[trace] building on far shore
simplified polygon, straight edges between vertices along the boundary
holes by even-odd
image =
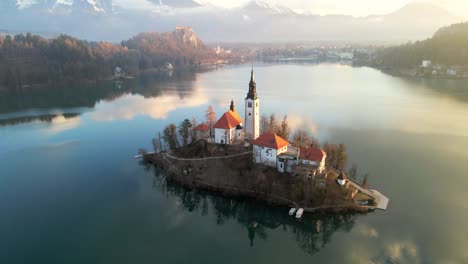
[[[318,166],[317,167],[318,172],[322,173],[325,168],[325,161],[327,156],[325,151],[322,149],[315,148],[311,147],[305,147],[300,149],[300,159],[302,164]]]
[[[234,102],[232,99],[230,107],[230,110],[223,114],[223,116],[216,122],[214,126],[215,132],[215,143],[222,144],[232,144],[237,141],[241,141],[244,140],[243,122],[242,119],[236,111],[235,108]]]
[[[428,60],[423,60],[421,66],[424,68],[428,68],[432,66],[432,61]]]
[[[277,159],[279,155],[288,151],[289,142],[275,134],[270,132],[268,132],[261,135],[256,139],[252,142],[253,148],[253,156],[254,162],[266,165],[272,167],[277,168]]]
[[[209,127],[207,124],[203,123],[202,123],[195,127],[194,128],[196,139],[208,139],[210,136],[209,131]]]

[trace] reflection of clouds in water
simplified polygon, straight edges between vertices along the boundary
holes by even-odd
[[[372,263],[380,264],[389,263],[421,263],[419,251],[417,246],[414,242],[407,240],[402,241],[396,241],[386,245],[381,255],[378,256],[371,259]]]
[[[427,105],[427,107],[417,109],[413,108],[407,109],[399,118],[397,125],[403,131],[415,133],[432,134],[442,134],[460,136],[468,136],[468,117],[466,114],[468,111],[467,105],[448,97],[432,97],[428,98],[424,98],[424,102],[414,102]]]
[[[304,129],[305,130],[315,137],[317,137],[318,133],[318,125],[314,120],[313,116],[311,115],[307,116],[307,120],[306,121],[303,117],[296,115],[288,115],[288,124],[291,129],[292,134],[300,128]],[[282,116],[278,117],[280,122],[282,121]]]
[[[81,122],[80,117],[75,117],[67,118],[63,115],[59,115],[51,119],[50,126],[47,127],[46,132],[56,134],[54,133],[59,133],[64,131],[67,130],[73,129],[79,126]]]
[[[95,111],[90,114],[91,118],[98,121],[109,121],[125,119],[126,120],[131,119],[138,115],[146,115],[156,119],[165,119],[170,112],[180,108],[186,108],[199,106],[208,102],[208,99],[206,95],[196,93],[189,97],[180,98],[178,95],[172,94],[168,94],[153,98],[145,98],[140,95],[132,95],[128,94],[119,98],[112,102],[108,102],[100,101],[95,107]]]
[[[390,258],[395,259],[403,263],[419,263],[419,255],[417,246],[411,241],[398,241],[400,242],[395,242],[387,246],[386,251],[386,253]]]
[[[176,228],[182,224],[185,220],[187,216],[187,213],[183,210],[179,210],[182,205],[182,203],[178,200],[171,203],[171,207],[167,209],[165,214],[166,216],[169,220],[167,226],[167,230],[171,230]]]
[[[374,238],[380,237],[378,232],[375,228],[368,226],[364,224],[361,224],[356,227],[356,231],[361,235],[365,237]]]

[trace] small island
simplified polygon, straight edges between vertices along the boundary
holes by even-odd
[[[152,140],[156,152],[148,153],[142,151],[139,157],[165,171],[167,179],[190,189],[206,190],[218,193],[224,196],[257,199],[273,205],[295,208],[302,208],[304,212],[324,211],[329,212],[359,212],[363,213],[379,209],[385,210],[389,200],[379,192],[368,188],[366,175],[361,185],[356,181],[357,168],[353,166],[350,171],[345,172],[346,156],[346,149],[344,145],[324,144],[323,148],[305,130],[299,130],[294,133],[292,142],[288,141],[290,130],[287,123],[287,115],[279,125],[273,113],[268,119],[260,114],[260,101],[257,92],[252,68],[248,91],[245,101],[245,119],[240,118],[233,99],[228,110],[217,121],[211,105],[206,112],[206,123],[197,124],[196,120],[185,119],[178,127],[174,124],[170,124]],[[291,215],[296,210],[290,210]]]

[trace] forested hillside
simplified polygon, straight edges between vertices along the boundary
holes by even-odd
[[[452,25],[439,30],[429,39],[395,47],[386,48],[378,51],[373,62],[374,66],[393,68],[410,68],[420,65],[422,60],[430,60],[435,64],[468,66],[468,23],[461,23]]]
[[[87,42],[65,35],[50,39],[31,34],[10,36],[0,36],[0,90],[9,90],[22,89],[39,84],[52,84],[58,82],[70,80],[96,80],[109,78],[112,74],[115,67],[119,65],[127,74],[134,75],[146,70],[163,66],[166,62],[170,62],[177,68],[194,67],[204,62],[213,62],[216,56],[213,50],[205,46],[196,36],[190,28],[179,28],[175,31],[168,33],[143,33],[127,41],[117,44],[105,42]]]

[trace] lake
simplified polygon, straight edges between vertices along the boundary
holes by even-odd
[[[273,208],[250,201],[227,199],[201,192],[190,192],[166,182],[160,172],[133,159],[139,148],[152,149],[151,138],[167,124],[194,117],[201,122],[207,105],[213,105],[219,118],[228,108],[232,98],[242,116],[250,75],[250,66],[231,66],[207,72],[175,74],[171,77],[145,76],[122,84],[104,83],[94,86],[76,84],[41,92],[0,95],[0,263],[306,263],[417,263],[468,263],[468,100],[468,82],[461,80],[414,80],[394,77],[369,68],[357,68],[336,64],[264,64],[255,67],[255,76],[262,114],[276,113],[279,118],[287,113],[290,126],[294,129],[301,127],[313,133],[321,142],[345,143],[349,154],[349,164],[358,164],[360,177],[368,172],[370,185],[390,198],[388,210],[361,215],[346,215],[308,214],[299,222],[287,216],[287,209]]]

